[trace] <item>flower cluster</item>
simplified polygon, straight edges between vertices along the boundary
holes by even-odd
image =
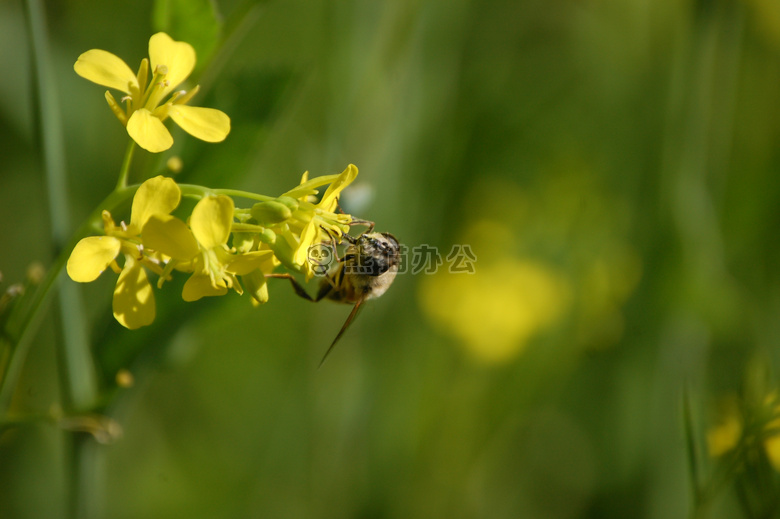
[[[118,322],[130,330],[153,323],[156,312],[152,286],[147,271],[158,276],[158,289],[177,271],[191,274],[184,285],[182,296],[185,301],[194,301],[206,296],[224,295],[231,289],[242,295],[245,288],[258,304],[268,300],[266,278],[280,265],[311,278],[313,273],[307,259],[308,248],[315,243],[341,243],[342,234],[348,232],[352,216],[337,212],[339,193],[354,180],[359,172],[354,165],[350,165],[340,174],[309,179],[305,172],[300,185],[278,197],[241,193],[241,197],[258,201],[250,207],[237,207],[230,191],[178,184],[170,178],[159,176],[149,179],[139,186],[133,199],[129,224],[122,221],[117,225],[109,211],[103,211],[104,235],[84,238],[76,245],[67,263],[67,274],[76,282],[93,282],[108,266],[119,274],[113,298],[113,313]],[[171,213],[185,211],[180,205],[183,196],[198,199],[186,221]],[[329,185],[317,204],[311,201],[323,185]]]
[[[163,32],[152,35],[149,41],[149,60],[144,57],[136,75],[122,59],[111,53],[100,49],[93,49],[81,54],[74,66],[75,72],[86,79],[103,86],[118,90],[126,94],[121,100],[127,103],[124,109],[108,90],[105,95],[110,108],[126,129],[131,138],[141,147],[153,153],[165,151],[173,145],[173,138],[162,122],[169,117],[190,135],[208,142],[221,142],[230,132],[230,118],[217,109],[186,106],[198,90],[198,85],[189,91],[174,91],[193,71],[196,61],[196,52],[189,43],[175,41]],[[149,78],[149,63],[153,75]]]
[[[734,398],[725,399],[722,403],[717,423],[707,431],[707,445],[710,456],[718,458],[730,454],[756,459],[763,455],[775,471],[780,471],[780,394],[771,391],[761,402],[752,405]]]

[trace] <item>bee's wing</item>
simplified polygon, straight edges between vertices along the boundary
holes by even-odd
[[[318,366],[318,368],[322,366],[328,356],[338,341],[354,319],[357,314],[360,307],[364,299],[361,297],[356,303],[341,329],[325,353],[321,361]]]

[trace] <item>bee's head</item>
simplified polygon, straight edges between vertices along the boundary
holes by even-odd
[[[398,266],[400,262],[400,245],[396,238],[390,233],[365,233],[356,239],[355,248],[356,249],[355,258],[356,267],[360,269],[360,273],[371,276],[380,276],[392,268]]]
[[[400,245],[398,241],[391,233],[384,232],[382,233],[372,233],[375,246],[392,257],[397,261],[400,251]]]

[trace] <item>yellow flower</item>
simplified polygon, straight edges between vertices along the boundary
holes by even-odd
[[[770,464],[775,470],[780,472],[780,409],[777,392],[771,392],[764,399],[761,405],[745,415],[741,410],[738,401],[734,398],[725,399],[721,404],[718,422],[707,431],[707,445],[710,456],[719,457],[735,449],[741,442],[751,448],[762,447]],[[761,432],[756,435],[750,434],[753,429]]]
[[[242,261],[250,260],[251,264],[246,266],[240,275],[247,291],[251,296],[253,305],[257,306],[268,301],[269,297],[267,281],[267,275],[272,273],[280,263],[267,244],[261,242],[255,251],[255,240],[245,240],[242,244],[240,239],[234,233],[233,242],[234,246],[239,254],[247,256]],[[238,267],[241,263],[236,263],[232,268]]]
[[[185,301],[194,301],[203,297],[223,295],[231,288],[240,294],[244,292],[236,276],[248,274],[258,269],[273,253],[269,250],[251,251],[236,255],[227,245],[231,232],[234,210],[234,202],[229,196],[207,196],[200,200],[193,210],[189,226],[180,220],[170,215],[156,215],[150,218],[143,229],[143,243],[145,247],[159,251],[179,263],[176,267],[193,273],[184,286],[182,296]]]
[[[742,437],[743,429],[743,423],[738,404],[737,399],[726,399],[721,403],[720,416],[717,424],[709,429],[706,434],[706,439],[708,452],[711,457],[719,457],[730,451],[736,447]]]
[[[280,199],[295,200],[294,209],[291,213],[291,217],[276,234],[282,236],[282,240],[277,239],[273,247],[276,254],[287,266],[305,272],[307,280],[314,275],[307,260],[309,247],[313,244],[334,240],[340,243],[342,233],[348,232],[352,218],[349,214],[335,213],[341,191],[354,181],[358,173],[358,168],[351,163],[341,174],[325,176],[307,180],[308,175],[305,173],[299,186],[285,193]],[[315,204],[308,200],[309,196],[317,193],[316,188],[326,184],[330,184],[319,202]]]
[[[777,418],[768,424],[766,428],[767,436],[764,441],[764,447],[770,463],[776,471],[780,472],[780,418]]]
[[[153,153],[164,151],[172,146],[173,138],[162,122],[169,117],[190,135],[208,142],[219,142],[225,139],[230,130],[230,118],[217,109],[187,106],[186,103],[199,91],[197,86],[188,92],[184,91],[175,92],[164,102],[164,98],[189,77],[196,63],[196,55],[192,46],[185,42],[177,42],[161,31],[149,39],[149,60],[143,58],[137,76],[122,59],[105,50],[93,49],[81,54],[74,66],[76,73],[93,82],[125,93],[126,109],[122,108],[110,92],[106,91],[106,99],[112,110],[126,128],[129,135],[139,146]],[[148,86],[149,62],[151,61],[152,77]]]
[[[66,269],[72,280],[79,282],[92,282],[109,266],[120,273],[113,297],[113,313],[118,322],[130,330],[153,323],[156,311],[155,302],[144,266],[160,274],[163,272],[153,258],[145,254],[139,238],[141,231],[150,218],[168,215],[178,206],[182,192],[172,179],[159,176],[148,180],[140,186],[133,199],[130,224],[117,226],[108,211],[102,212],[106,236],[87,237],[79,241],[69,257]],[[120,252],[124,254],[125,261],[121,272],[115,261]]]
[[[452,274],[444,266],[421,281],[420,300],[423,310],[432,321],[460,340],[461,344],[478,360],[492,364],[496,364],[509,361],[522,352],[535,335],[557,323],[570,303],[568,286],[560,274],[545,264],[529,260],[506,257],[487,262],[479,267],[474,274]]]
[[[307,251],[309,245],[325,240],[340,242],[353,220],[349,214],[336,213],[339,193],[357,176],[357,168],[350,165],[343,173],[310,180],[305,177],[300,186],[277,198],[243,194],[263,201],[250,208],[236,208],[232,197],[197,186],[188,186],[187,195],[201,197],[186,222],[170,214],[178,207],[183,191],[172,179],[159,176],[142,183],[133,198],[130,222],[116,224],[107,210],[103,212],[104,236],[85,237],[76,245],[67,263],[68,274],[76,282],[94,281],[108,266],[120,275],[113,296],[114,317],[124,326],[132,329],[152,323],[156,312],[152,286],[147,276],[147,269],[159,275],[157,285],[160,289],[174,270],[191,273],[183,288],[182,296],[185,301],[194,301],[207,296],[224,295],[231,289],[243,294],[242,282],[256,304],[268,301],[267,277],[280,263],[297,272],[308,272]],[[319,203],[308,201],[317,192],[316,188],[330,183]],[[121,253],[124,257],[123,267],[116,263]]]

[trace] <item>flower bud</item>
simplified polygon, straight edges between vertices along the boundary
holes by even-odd
[[[292,212],[288,206],[278,201],[267,201],[254,204],[251,210],[251,214],[257,221],[259,225],[267,226],[277,224],[285,221],[292,216]]]
[[[292,211],[298,210],[299,205],[299,201],[294,198],[284,195],[277,198],[277,201],[285,205]]]

